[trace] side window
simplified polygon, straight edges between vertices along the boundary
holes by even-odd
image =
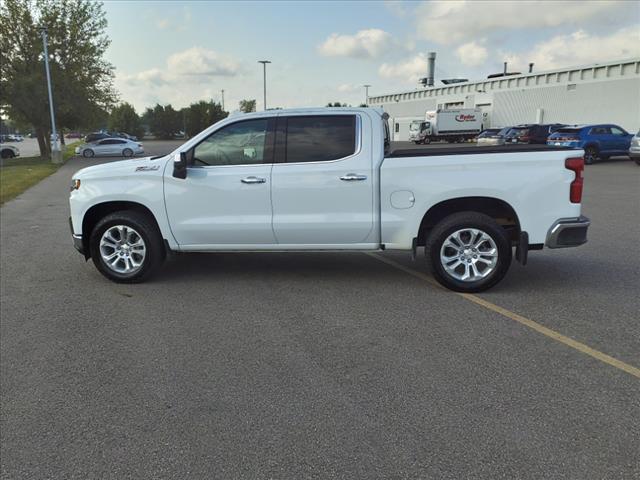
[[[320,116],[311,116],[289,117],[287,121],[286,147],[285,159],[287,163],[327,161],[340,159],[352,155],[356,148],[356,117],[352,115],[322,115]]]
[[[193,163],[203,165],[212,165],[216,166],[227,165],[243,165],[264,163],[267,156],[266,151],[271,150],[266,147],[269,119],[257,119],[253,120],[241,121],[227,126],[213,133],[193,148]],[[267,162],[271,161],[270,157]]]
[[[620,129],[616,127],[611,127],[610,129],[612,134],[615,135],[621,136],[625,135],[625,132],[624,132]]]
[[[595,127],[591,129],[590,134],[593,135],[605,135],[610,133],[610,131],[608,128],[604,127]]]

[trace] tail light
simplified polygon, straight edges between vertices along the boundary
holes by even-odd
[[[565,160],[565,168],[575,172],[575,177],[570,186],[570,203],[581,203],[583,188],[583,183],[584,159],[580,156],[575,158],[569,158]]]

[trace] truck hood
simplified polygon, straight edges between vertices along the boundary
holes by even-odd
[[[134,175],[142,173],[157,173],[161,174],[164,166],[169,156],[159,157],[160,158],[144,157],[105,163],[84,168],[76,172],[72,178],[79,179],[96,178],[105,177]]]

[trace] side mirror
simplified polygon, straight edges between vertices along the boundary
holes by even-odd
[[[187,175],[187,156],[186,152],[181,152],[179,160],[175,161],[174,160],[173,177],[182,179],[186,179]]]

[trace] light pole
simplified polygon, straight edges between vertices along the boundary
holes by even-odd
[[[365,88],[365,104],[368,105],[368,100],[369,96],[368,91],[369,91],[369,87],[371,87],[371,85],[370,84],[366,84],[362,86]]]
[[[223,112],[224,110],[224,89],[222,89],[221,92],[221,105]]]
[[[264,99],[264,103],[263,103],[265,112],[267,110],[266,95],[266,64],[271,63],[271,61],[267,60],[262,60],[257,62],[263,64],[263,83]]]
[[[44,51],[45,68],[47,81],[50,112],[51,119],[52,135],[53,139],[51,145],[52,162],[57,163],[61,162],[60,153],[60,149],[56,129],[54,111],[50,73],[48,53],[47,27],[41,27],[40,29],[43,41]]]

